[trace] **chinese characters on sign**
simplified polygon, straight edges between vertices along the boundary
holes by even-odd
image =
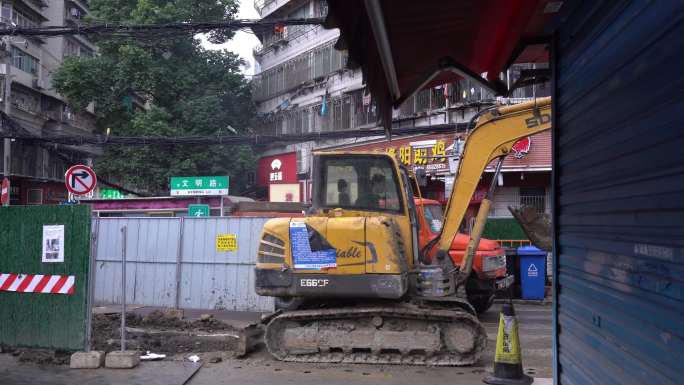
[[[269,175],[269,179],[271,182],[276,181],[282,181],[283,179],[283,175],[282,170],[283,162],[279,159],[275,158],[271,163],[271,171]]]
[[[271,172],[269,175],[269,180],[272,181],[282,181],[282,171],[274,171],[276,172]]]
[[[399,162],[407,166],[412,166],[415,168],[421,168],[430,171],[434,171],[447,170],[448,168],[445,142],[442,140],[436,140],[432,141],[426,141],[417,145],[408,144],[398,147],[389,147],[385,149],[387,153],[397,158]]]
[[[218,234],[216,237],[216,251],[218,252],[237,251],[238,247],[237,242],[237,234]]]
[[[171,196],[186,196],[209,195],[228,195],[229,177],[227,176],[195,176],[191,177],[171,177],[170,184],[170,188]]]

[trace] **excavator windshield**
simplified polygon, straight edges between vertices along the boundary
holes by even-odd
[[[400,186],[392,161],[387,156],[359,155],[334,155],[316,156],[317,183],[314,187],[314,209],[330,209],[341,208],[350,210],[403,212],[403,204],[401,199]]]

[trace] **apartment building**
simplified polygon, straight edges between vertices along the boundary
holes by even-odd
[[[279,26],[253,29],[262,44],[252,51],[258,68],[252,82],[253,96],[259,115],[254,127],[257,134],[270,135],[286,135],[347,130],[364,130],[378,127],[378,116],[374,101],[364,88],[361,71],[348,69],[346,53],[335,48],[340,31],[319,26]],[[448,197],[454,178],[445,158],[439,158],[452,149],[454,134],[446,135],[413,135],[388,142],[384,137],[302,142],[294,144],[269,143],[264,145],[255,182],[261,188],[262,198],[274,201],[308,201],[310,193],[309,164],[311,151],[331,149],[353,149],[392,152],[409,168],[424,168],[429,176],[428,197],[443,201]],[[516,90],[510,99],[498,99],[471,80],[463,80],[422,90],[393,112],[393,126],[402,128],[466,122],[477,112],[497,102],[514,103],[526,100],[533,96],[548,96],[548,87],[537,85]],[[500,190],[503,201],[526,200],[528,195],[534,193],[534,199],[546,199],[550,178],[550,136],[532,139],[528,159],[524,153],[519,160],[505,164],[503,186]],[[274,20],[288,18],[323,17],[327,16],[327,2],[323,0],[255,0],[255,7],[262,18]],[[511,85],[526,66],[519,66],[501,77]],[[496,209],[493,214],[497,216],[509,216],[508,210]],[[547,176],[533,177],[529,173],[541,173]],[[539,202],[539,207],[545,210],[548,205]],[[474,210],[480,202],[474,199]]]
[[[73,111],[66,105],[62,96],[57,93],[52,85],[52,76],[67,56],[89,56],[95,54],[96,46],[84,36],[61,36],[48,38],[13,36],[5,39],[5,62],[9,61],[10,83],[10,101],[4,100],[6,69],[3,63],[0,72],[2,78],[1,85],[2,107],[5,103],[10,102],[9,116],[24,132],[35,136],[50,135],[82,135],[92,133],[95,127],[95,118],[92,106],[86,111]],[[11,204],[37,204],[58,203],[67,200],[67,192],[63,182],[65,170],[70,164],[88,162],[100,152],[92,146],[71,146],[41,145],[14,139],[11,144],[10,187]],[[25,27],[78,25],[83,17],[89,13],[87,0],[1,0],[0,5],[0,23]],[[0,147],[0,152],[4,161],[4,149]]]

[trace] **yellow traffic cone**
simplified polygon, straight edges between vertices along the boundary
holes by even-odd
[[[496,349],[494,361],[494,371],[483,379],[485,383],[493,385],[528,385],[532,383],[533,379],[523,373],[520,344],[519,342],[518,325],[513,306],[512,304],[503,304],[501,312],[496,345]]]

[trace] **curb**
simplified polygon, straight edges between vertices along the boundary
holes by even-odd
[[[512,298],[512,303],[515,304],[533,305],[540,306],[551,306],[552,304],[552,299],[536,300],[513,299]],[[510,300],[504,298],[495,298],[494,303],[501,304],[510,302],[508,301]]]

